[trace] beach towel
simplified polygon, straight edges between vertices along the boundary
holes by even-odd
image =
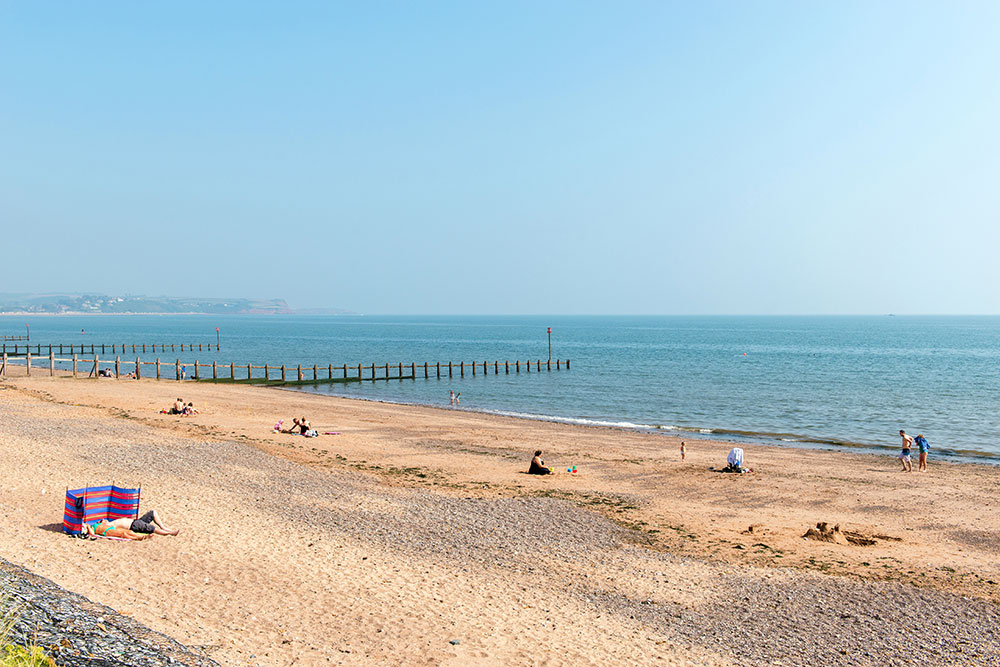
[[[96,487],[88,487],[72,490],[67,490],[65,499],[63,529],[68,534],[75,535],[83,532],[83,524],[106,519],[110,521],[120,518],[138,518],[141,488],[125,488],[111,485]]]

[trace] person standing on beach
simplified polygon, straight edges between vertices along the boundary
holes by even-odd
[[[898,432],[902,439],[902,445],[901,452],[898,458],[901,462],[902,467],[901,471],[908,472],[912,472],[912,464],[910,456],[911,448],[913,444],[913,438],[907,435],[903,429]]]
[[[682,441],[680,445],[680,454],[682,461],[685,459],[686,455],[686,447],[685,442]]]
[[[454,390],[450,390],[450,403],[451,405],[455,405],[456,400],[456,396]]]
[[[914,440],[918,447],[919,451],[919,456],[918,471],[922,472],[926,472],[927,468],[927,457],[929,450],[929,444],[923,434],[918,434]]]
[[[457,407],[460,403],[460,398],[461,394],[460,392],[456,394],[455,395],[454,403]]]

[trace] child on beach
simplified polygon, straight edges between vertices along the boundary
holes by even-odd
[[[903,429],[898,432],[902,439],[902,446],[900,455],[898,457],[901,462],[902,467],[901,471],[906,472],[912,472],[912,464],[910,456],[911,448],[914,442],[913,438],[907,435]]]
[[[460,398],[461,394],[460,392],[456,394],[455,393],[454,403],[457,407],[460,403]]]
[[[680,445],[680,454],[682,461],[685,459],[686,453],[686,447],[685,442],[682,441]]]
[[[450,392],[450,403],[451,405],[455,405],[456,399],[456,395],[455,393],[452,389]]]
[[[929,450],[929,444],[923,434],[918,434],[914,440],[918,447],[919,451],[919,455],[918,472],[926,472],[927,468],[927,457]]]

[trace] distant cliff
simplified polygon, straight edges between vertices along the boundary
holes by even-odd
[[[77,314],[182,313],[229,314],[290,314],[295,313],[283,299],[199,298],[132,296],[115,296],[92,294],[0,294],[0,313]],[[348,313],[348,311],[324,308],[323,313],[332,314]]]

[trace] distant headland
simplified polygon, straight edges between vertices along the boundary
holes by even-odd
[[[356,314],[346,310],[333,308],[321,309],[293,309],[282,299],[210,298],[127,295],[82,294],[76,293],[42,294],[0,294],[0,314],[76,315],[82,314],[308,314],[349,315]]]

